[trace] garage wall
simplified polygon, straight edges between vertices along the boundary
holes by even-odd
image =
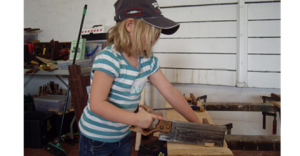
[[[199,96],[204,95],[208,96],[207,102],[262,102],[259,96],[274,93],[280,94],[281,89],[280,84],[280,55],[280,1],[272,0],[169,0],[157,0],[164,15],[173,20],[180,23],[180,29],[173,36],[161,35],[160,39],[154,48],[154,55],[159,58],[162,71],[170,82],[182,93],[188,94],[193,93]],[[60,42],[69,42],[77,37],[81,20],[83,7],[86,3],[88,7],[83,27],[90,27],[94,25],[103,24],[106,30],[114,25],[113,17],[114,13],[113,0],[87,0],[83,1],[73,0],[24,0],[24,27],[39,28],[44,31],[38,34],[38,39],[42,42],[48,42],[53,39]],[[216,124],[234,123],[232,134],[257,135],[272,135],[272,118],[267,118],[267,129],[262,130],[262,117],[261,112],[218,112],[208,111]],[[57,83],[66,88],[55,76],[24,76],[24,94],[37,94],[37,87],[51,81]],[[164,107],[166,101],[149,81],[146,86],[146,104],[154,108]],[[278,135],[280,135],[280,124],[278,124]],[[67,77],[61,77],[67,83]]]

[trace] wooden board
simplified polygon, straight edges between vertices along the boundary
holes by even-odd
[[[237,51],[236,46],[237,48],[237,42],[236,38],[204,38],[192,39],[186,38],[188,39],[161,39],[155,44],[153,48],[153,52],[178,53],[230,53],[236,53]],[[171,46],[165,46],[167,45],[173,45]]]
[[[280,19],[280,7],[281,3],[257,3],[253,4],[249,4],[248,7],[248,20],[267,19]]]
[[[281,88],[281,73],[277,73],[253,72],[248,72],[248,87],[266,88]]]
[[[175,33],[171,35],[167,35],[161,34],[161,38],[180,38],[195,37],[199,38],[200,37],[236,37],[237,33],[237,22],[233,21],[228,21],[224,22],[209,22],[189,23],[180,23],[180,29]],[[263,32],[256,29],[255,28],[262,28],[266,29],[266,26],[269,26],[274,23],[270,22],[269,25],[263,24],[256,27],[255,23],[254,23],[253,27],[255,27],[254,30],[255,32],[256,31]],[[274,29],[278,28],[276,26],[273,30],[277,31],[279,31]],[[274,34],[278,36],[278,32]],[[280,24],[277,21],[276,25]],[[251,21],[251,22],[255,22],[255,21]],[[254,35],[255,35],[255,33],[254,31]]]
[[[158,58],[160,65],[160,67],[179,68],[188,68],[215,69],[236,70],[236,55],[234,54],[169,54],[157,53],[153,55]]]
[[[188,69],[167,69],[161,68],[162,73],[163,73],[168,80],[172,83],[182,83],[201,84],[220,85],[231,86],[235,86],[236,84],[236,76],[235,78],[236,72],[234,71],[228,71],[208,70]]]
[[[268,102],[279,108],[281,108],[281,102],[280,101],[276,101],[266,100]],[[261,99],[262,97],[263,96],[272,97],[268,95],[261,95]]]
[[[279,55],[248,55],[248,71],[273,71],[277,72],[280,71],[281,65],[281,56]]]
[[[162,8],[161,11],[163,12],[164,16],[177,22],[187,22],[194,21],[192,22],[199,21],[206,21],[235,20],[237,19],[237,6],[235,5],[210,5],[212,6],[198,7],[193,7],[195,6],[189,7],[179,7],[173,8],[175,7],[167,8]],[[181,12],[180,13],[180,14],[177,13]]]
[[[136,135],[135,150],[138,151],[141,144],[142,137],[141,133],[137,132]],[[145,103],[145,89],[147,88],[144,88],[141,94],[141,98],[139,104],[140,105],[144,105]]]
[[[229,148],[228,149],[227,144],[224,140],[224,146],[222,147],[206,147],[199,145],[186,144],[182,143],[167,142],[167,144],[168,156],[233,156],[233,154]],[[176,110],[166,110],[166,116],[167,120],[186,121],[187,121],[184,117],[179,114]],[[207,119],[210,124],[214,124],[213,120],[211,118],[207,112],[203,112],[195,112],[201,122],[203,118],[207,118]],[[170,109],[171,106],[167,101],[166,103],[166,107]]]
[[[281,39],[279,38],[249,38],[248,41],[248,54],[280,54],[281,46]]]
[[[280,37],[281,32],[280,31],[281,29],[280,24],[280,20],[268,20],[266,21],[249,21],[248,24],[248,36],[251,37]]]

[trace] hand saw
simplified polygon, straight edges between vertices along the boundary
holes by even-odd
[[[214,146],[223,147],[224,140],[225,136],[225,131],[227,130],[226,126],[214,125],[195,123],[178,121],[174,121],[170,120],[171,121],[158,120],[158,122],[153,129],[149,130],[134,126],[130,127],[130,130],[133,131],[138,132],[145,136],[155,132],[160,132],[158,140],[185,143],[192,144],[205,145],[205,143],[214,143]],[[150,113],[162,116],[162,113],[155,113],[152,108],[149,107],[144,105],[139,106],[147,111],[149,113]]]

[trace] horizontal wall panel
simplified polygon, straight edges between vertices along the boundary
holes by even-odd
[[[236,72],[234,71],[224,71],[204,70],[196,70],[176,69],[161,69],[163,73],[166,77],[171,83],[184,83],[201,84],[218,85],[235,86],[236,81],[235,78]]]
[[[280,20],[275,20],[273,21],[248,21],[248,37],[276,37],[280,36],[280,28],[281,30],[280,24]]]
[[[257,53],[266,54],[280,54],[281,45],[280,38],[249,38],[248,41],[248,53],[251,54]]]
[[[181,6],[198,5],[214,5],[225,4],[238,3],[238,0],[159,0],[157,1],[160,7],[166,7]],[[253,2],[278,2],[281,0],[246,0],[244,1],[248,3]]]
[[[248,55],[248,71],[273,71],[277,72],[280,71],[280,59],[281,59],[280,55]]]
[[[198,5],[203,5],[216,4],[216,5],[223,4],[232,3],[236,3],[239,1],[237,0],[159,0],[157,1],[160,7],[166,7],[177,6],[181,6]]]
[[[282,4],[277,2],[275,3],[262,3],[252,4],[248,4],[248,20],[266,19],[280,19],[280,4]]]
[[[164,16],[173,20],[174,21],[179,22],[200,21],[208,21],[229,20],[237,20],[237,5],[215,5],[211,6],[187,7],[169,8],[161,9],[161,12],[162,10]]]
[[[281,77],[280,79],[281,74],[279,73],[271,73],[253,72],[248,72],[248,87],[265,88],[281,88]]]
[[[245,0],[245,2],[280,2],[282,0]]]
[[[175,33],[171,35],[167,35],[161,34],[161,38],[169,38],[188,37],[236,37],[237,26],[236,22],[201,22],[197,23],[181,23],[179,28],[176,33]]]
[[[219,69],[232,70],[236,70],[236,55],[228,54],[163,54],[158,53],[154,54],[159,60],[160,66],[162,67],[177,68],[188,68],[207,69]]]
[[[196,52],[205,53],[236,53],[236,51],[237,43],[236,38],[207,38],[203,39],[162,39],[158,40],[158,41],[153,48],[153,52],[187,52],[192,53]],[[165,46],[167,45],[173,45],[171,46]]]

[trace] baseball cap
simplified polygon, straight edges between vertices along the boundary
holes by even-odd
[[[180,25],[180,24],[173,21],[163,16],[159,6],[156,0],[116,0],[118,1],[114,4],[115,8],[115,15],[114,20],[118,22],[124,20],[128,18],[140,19],[149,24],[162,29],[162,33],[168,35],[175,33],[178,29]]]

